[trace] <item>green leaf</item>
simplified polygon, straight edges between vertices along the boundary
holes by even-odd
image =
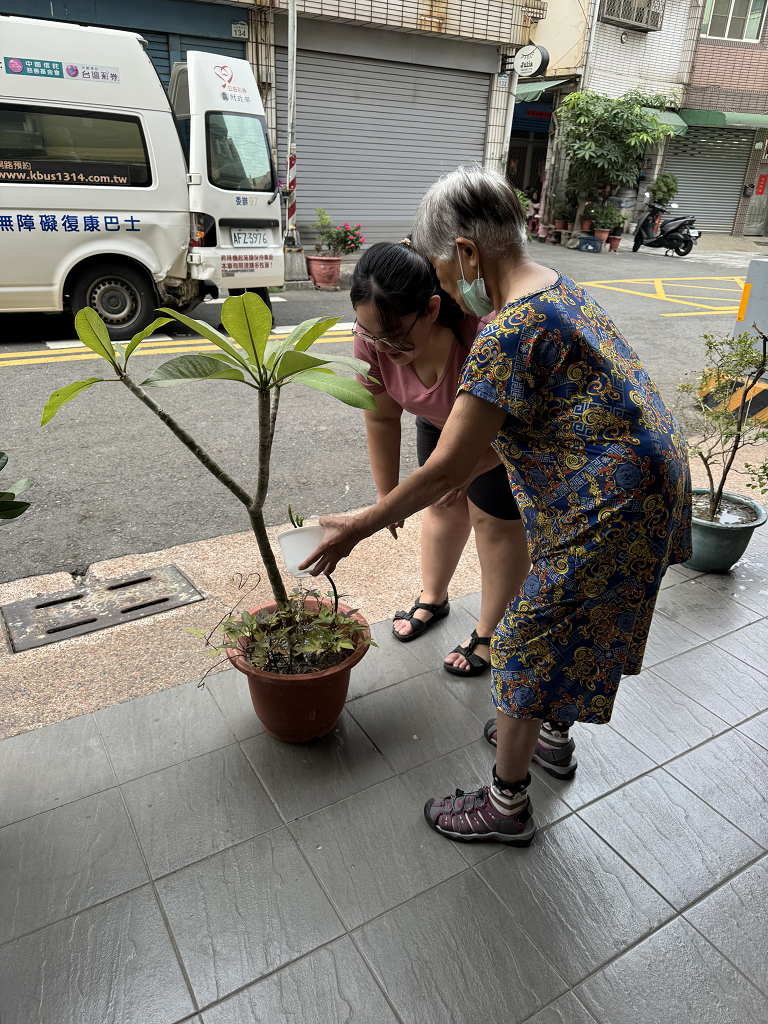
[[[170,317],[160,317],[155,320],[140,332],[133,336],[125,351],[125,364],[127,364],[128,360],[133,352],[144,340],[158,329],[171,321]]]
[[[363,376],[367,379],[370,369],[370,364],[364,360],[350,356],[337,354],[329,355],[322,357],[326,363],[344,366]]]
[[[308,321],[298,326],[295,330],[289,337],[289,340],[294,339],[294,335],[298,336],[297,340],[290,341],[295,352],[304,352],[324,333],[340,321],[341,317],[336,317],[329,319]],[[297,333],[302,331],[302,328],[306,328],[302,334]],[[307,328],[307,324],[312,325]]]
[[[105,379],[93,377],[83,381],[75,382],[62,388],[55,390],[51,395],[44,408],[42,417],[41,426],[45,425],[49,422],[62,406],[73,399],[96,383]]]
[[[247,292],[241,296],[231,296],[226,299],[222,307],[222,323],[232,336],[244,349],[255,366],[261,366],[272,324],[272,316],[266,305],[260,297],[253,293]]]
[[[357,408],[373,410],[377,408],[374,398],[361,383],[356,380],[317,370],[307,370],[300,373],[293,378],[293,383],[300,383],[317,390],[324,391],[347,405]]]
[[[16,518],[22,514],[25,510],[31,506],[28,502],[23,502],[0,500],[0,519],[11,519]]]
[[[23,478],[15,483],[10,489],[10,490],[14,497],[17,497],[29,489],[31,482],[29,478]]]
[[[166,314],[200,333],[205,338],[232,358],[239,365],[250,372],[247,361],[231,346],[227,338],[208,324],[202,321],[198,321],[169,308],[161,308],[157,311]]]
[[[181,385],[208,379],[223,379],[234,380],[245,383],[242,371],[233,367],[222,369],[220,360],[204,354],[178,356],[162,364],[142,383],[141,387],[164,387]]]
[[[328,361],[324,359],[315,357],[302,352],[297,352],[292,350],[286,352],[279,361],[276,379],[280,381],[293,374],[309,369],[313,369],[317,367],[325,366]]]
[[[111,365],[115,366],[115,352],[105,325],[95,310],[90,307],[85,307],[76,314],[75,321],[75,327],[80,340],[95,353],[108,361]]]

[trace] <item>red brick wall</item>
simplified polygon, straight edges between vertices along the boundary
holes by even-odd
[[[712,42],[699,42],[696,49],[690,84],[692,88],[701,87],[718,87],[724,90],[766,91],[768,87],[768,49],[759,44],[754,44],[750,47],[729,45],[719,45]],[[764,103],[768,107],[768,96]]]

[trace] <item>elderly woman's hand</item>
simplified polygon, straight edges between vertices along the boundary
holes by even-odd
[[[303,563],[297,567],[301,570],[310,569],[311,576],[327,575],[335,570],[337,564],[342,558],[347,557],[362,538],[361,534],[353,528],[356,517],[351,516],[343,517],[330,516],[321,518],[319,522],[326,532],[322,542]]]
[[[452,489],[436,501],[432,503],[432,508],[440,508],[448,509],[453,507],[466,493],[466,487]]]

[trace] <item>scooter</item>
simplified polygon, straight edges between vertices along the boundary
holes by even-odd
[[[673,250],[678,256],[685,256],[689,254],[701,235],[699,231],[694,229],[695,217],[674,215],[670,218],[660,222],[662,214],[666,213],[667,207],[652,201],[648,203],[649,210],[638,226],[634,239],[633,252],[638,251],[643,246],[667,249],[665,255],[670,255]],[[672,202],[669,206],[673,209],[678,209],[678,204]],[[650,193],[645,193],[646,199],[650,198]]]

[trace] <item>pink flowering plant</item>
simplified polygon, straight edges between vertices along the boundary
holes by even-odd
[[[337,226],[328,233],[328,245],[334,256],[342,256],[347,255],[360,249],[365,239],[361,232],[361,224],[353,227],[346,223],[342,226]]]

